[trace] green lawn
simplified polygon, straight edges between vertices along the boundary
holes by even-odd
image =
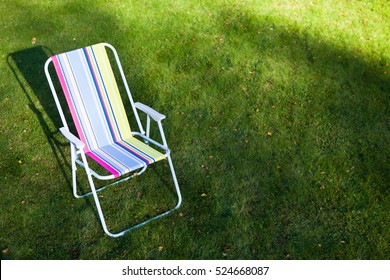
[[[16,0],[0,2],[0,246],[2,259],[388,259],[390,255],[389,143],[390,45],[390,6],[388,1],[290,0],[265,1],[213,0],[189,1],[137,1],[93,0],[81,1]],[[118,239],[109,238],[102,231],[92,199],[76,199],[72,196],[68,146],[58,131],[60,121],[43,70],[44,63],[48,56],[99,42],[108,42],[117,48],[135,100],[140,101],[167,115],[164,125],[183,196],[183,207],[166,218],[153,222]],[[174,204],[175,198],[166,163],[160,163],[135,179],[101,193],[103,206],[107,210],[109,227],[120,228]],[[81,180],[82,189],[87,190],[86,180]]]

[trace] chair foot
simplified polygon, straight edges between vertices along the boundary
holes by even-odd
[[[115,238],[120,237],[131,231],[141,227],[153,221],[161,218],[165,216],[178,209],[178,207],[175,207],[161,214],[155,216],[143,222],[126,229],[122,231],[117,233],[113,233],[108,230],[107,228],[103,228],[105,233],[109,236]],[[104,217],[103,218],[104,220]]]

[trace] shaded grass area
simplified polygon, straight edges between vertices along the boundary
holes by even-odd
[[[0,88],[1,99],[0,138],[1,230],[0,243],[3,258],[16,259],[351,259],[387,259],[389,255],[389,90],[389,8],[379,0],[354,3],[335,1],[203,1],[193,3],[186,1],[72,1],[51,4],[47,1],[15,1],[7,6],[0,26],[6,39],[1,41]],[[92,200],[77,200],[72,197],[68,147],[57,131],[60,123],[43,71],[43,64],[49,55],[107,40],[117,48],[135,99],[147,104],[166,114],[165,127],[184,200],[182,208],[167,218],[153,223],[119,239],[109,239],[101,230]],[[164,163],[125,185],[105,191],[102,198],[111,226],[119,228],[166,207],[175,200]]]

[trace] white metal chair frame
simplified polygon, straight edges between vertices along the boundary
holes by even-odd
[[[59,129],[63,136],[70,142],[73,194],[76,198],[80,198],[88,196],[92,194],[97,208],[98,213],[104,232],[111,237],[117,237],[122,236],[127,232],[140,227],[152,221],[167,215],[180,207],[182,200],[181,193],[172,161],[162,124],[162,120],[166,118],[164,115],[149,107],[139,102],[134,103],[130,90],[128,85],[117,53],[114,47],[107,43],[102,44],[112,50],[120,73],[121,78],[131,104],[136,121],[140,132],[132,132],[133,136],[138,136],[144,139],[145,143],[150,143],[160,148],[164,151],[168,161],[177,195],[178,200],[175,207],[161,214],[155,216],[145,221],[117,233],[113,233],[108,230],[106,222],[97,193],[108,187],[127,180],[141,174],[147,169],[147,165],[142,167],[139,172],[134,172],[129,176],[97,189],[95,187],[93,177],[102,180],[109,180],[114,179],[114,175],[100,175],[89,167],[86,155],[83,149],[85,145],[81,140],[69,131],[69,128],[52,80],[49,71],[49,66],[52,61],[52,57],[47,60],[44,67],[46,76],[63,124],[63,127]],[[77,164],[85,169],[91,191],[85,194],[79,195],[77,191],[77,182],[76,178],[77,172]],[[152,119],[157,123],[160,134],[162,140],[162,144],[150,138],[150,119]],[[138,114],[137,109],[145,113],[147,117],[146,122],[146,132],[144,130]]]

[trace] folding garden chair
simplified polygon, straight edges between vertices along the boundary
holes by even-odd
[[[76,198],[84,197],[91,194],[94,199],[102,226],[106,234],[113,237],[121,236],[129,231],[168,214],[179,207],[182,199],[162,124],[164,115],[141,103],[134,103],[116,51],[110,44],[101,43],[50,57],[45,63],[45,73],[63,124],[59,130],[70,143],[73,193]],[[176,206],[170,210],[156,216],[134,226],[117,233],[113,233],[108,230],[99,199],[97,193],[107,187],[131,178],[144,172],[148,165],[167,158],[178,198]],[[77,132],[78,137],[71,133],[54,85],[49,72],[49,66],[52,62]],[[117,84],[120,80],[123,84],[128,96],[132,109],[139,131],[131,131],[129,121]],[[78,165],[85,169],[91,191],[81,196],[77,192],[76,170]],[[150,119],[156,121],[161,137],[162,143],[150,138]],[[101,175],[90,168],[87,158],[96,162],[107,171],[107,175]],[[102,180],[116,179],[116,181],[98,189],[94,186],[94,178]],[[117,78],[111,66],[107,50],[112,50],[110,57],[114,57],[120,73]],[[143,128],[138,113],[138,109],[146,114],[146,133]]]

